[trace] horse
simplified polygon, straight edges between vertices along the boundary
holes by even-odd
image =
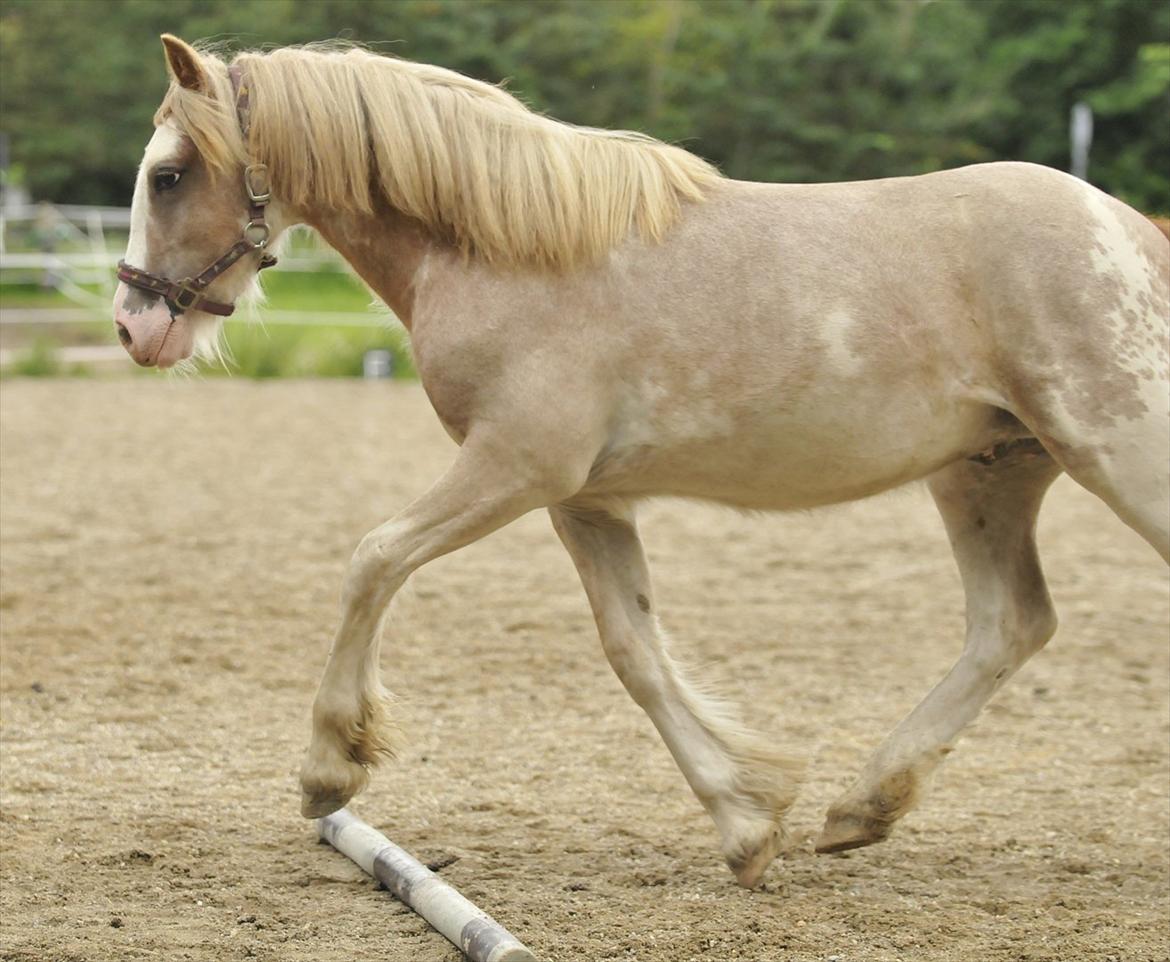
[[[740,884],[752,888],[784,845],[783,822],[802,769],[672,652],[662,631],[636,518],[638,503],[659,496],[701,499],[751,511],[814,509],[925,480],[941,514],[961,574],[967,609],[965,645],[955,665],[883,742],[850,788],[830,806],[815,850],[829,853],[880,842],[921,797],[930,775],[995,692],[1052,637],[1057,623],[1033,537],[1044,493],[1063,471],[1095,495],[1170,562],[1170,439],[1170,244],[1142,214],[1070,175],[1026,163],[991,163],[909,177],[847,183],[771,184],[731,181],[692,153],[636,133],[574,127],[535,113],[505,90],[441,68],[337,46],[242,52],[230,62],[164,34],[169,84],[137,177],[128,247],[113,305],[117,334],[138,364],[167,367],[214,349],[218,315],[230,313],[291,225],[309,225],[339,252],[406,326],[423,388],[456,449],[451,466],[411,505],[361,538],[344,577],[339,625],[312,707],[312,735],[299,775],[305,817],[335,812],[366,786],[371,766],[394,753],[398,738],[378,659],[385,609],[413,571],[542,507],[579,572],[609,664],[654,725],[719,834],[721,853]]]

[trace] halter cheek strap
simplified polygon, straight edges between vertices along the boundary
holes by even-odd
[[[234,305],[213,300],[206,296],[205,289],[240,259],[256,251],[262,252],[258,270],[273,266],[278,260],[264,250],[270,238],[270,229],[265,218],[265,209],[271,198],[268,168],[263,164],[250,164],[244,170],[244,184],[249,200],[249,219],[239,240],[214,262],[197,275],[178,281],[129,265],[123,260],[118,262],[117,278],[126,284],[162,296],[175,315],[192,309],[226,317],[234,313]],[[250,125],[249,110],[249,89],[239,67],[233,65],[229,70],[240,125],[246,144]]]

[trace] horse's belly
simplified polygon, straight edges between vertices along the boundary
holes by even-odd
[[[946,464],[1021,434],[1020,426],[990,406],[960,401],[945,403],[917,397],[886,404],[845,403],[813,410],[762,409],[745,416],[678,405],[667,417],[635,418],[619,425],[594,467],[584,494],[642,497],[659,495],[701,498],[750,509],[800,509],[862,498],[926,476]]]

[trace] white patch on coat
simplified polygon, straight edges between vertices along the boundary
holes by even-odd
[[[1119,287],[1120,304],[1110,312],[1109,321],[1115,330],[1154,330],[1153,315],[1159,300],[1150,279],[1150,266],[1140,247],[1123,224],[1116,207],[1107,196],[1095,189],[1085,189],[1085,200],[1089,212],[1098,225],[1093,237],[1095,243],[1091,250],[1092,265],[1098,274],[1116,279]],[[1160,366],[1159,359],[1152,354],[1137,360],[1120,355],[1116,359],[1126,366],[1135,369],[1149,365]],[[1132,338],[1133,342],[1140,343],[1142,339]]]
[[[826,315],[820,325],[827,354],[827,359],[833,370],[844,376],[853,376],[861,372],[864,367],[864,359],[849,346],[849,336],[857,321],[849,313],[842,309],[834,309]]]

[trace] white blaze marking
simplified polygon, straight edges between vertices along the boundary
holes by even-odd
[[[164,124],[156,129],[154,134],[146,146],[143,159],[139,168],[131,208],[131,221],[128,245],[125,258],[126,262],[132,266],[143,267],[146,256],[146,225],[149,212],[149,175],[152,170],[167,160],[178,156],[182,145],[182,137],[178,130],[169,124]]]

